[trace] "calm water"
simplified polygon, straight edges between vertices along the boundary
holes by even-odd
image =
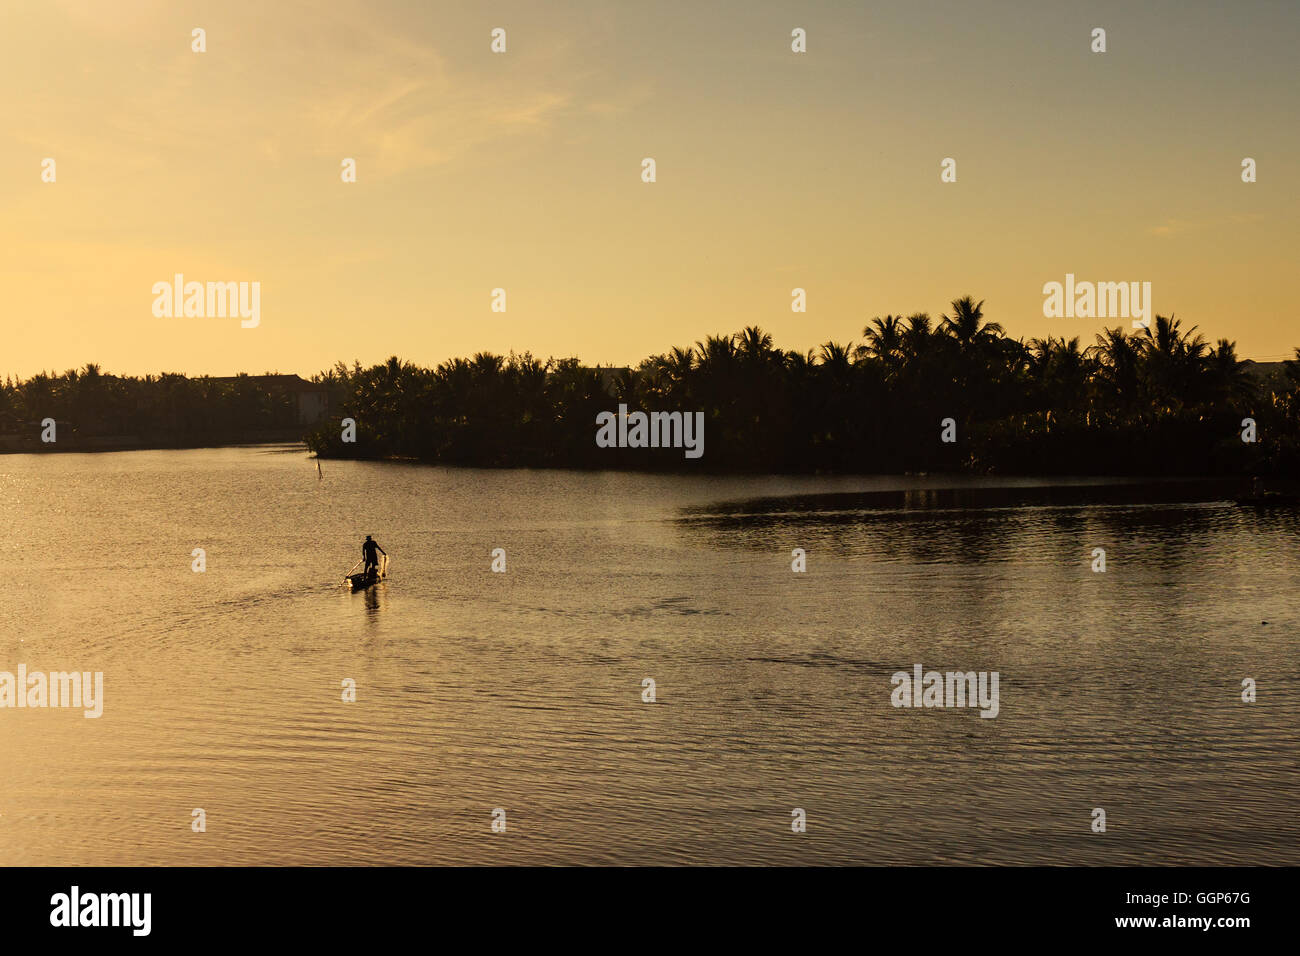
[[[1300,654],[1300,517],[1245,510],[1217,500],[1165,503],[1108,489],[980,491],[1006,482],[966,482],[960,495],[886,493],[945,486],[939,479],[748,479],[449,469],[325,461],[323,481],[301,449],[245,449],[0,457],[0,670],[103,670],[105,716],[89,721],[77,710],[0,710],[0,863],[15,864],[629,863],[1300,863]],[[998,670],[1002,712],[893,709],[890,675],[918,663],[939,670]],[[337,586],[369,532],[393,555],[389,582],[361,595]],[[1242,678],[1258,680],[1259,702],[1240,703]],[[1093,807],[1106,808],[1108,833],[1089,832]],[[507,573],[490,573],[490,551],[507,550]],[[1091,573],[1092,548],[1106,548],[1108,572]],[[790,572],[794,547],[808,550],[808,572]],[[807,810],[808,832],[791,833],[793,807]],[[207,573],[190,571],[193,548],[207,549]],[[495,807],[507,810],[507,833],[490,832]],[[207,811],[207,833],[191,832],[194,807]],[[344,678],[357,681],[358,702],[340,701]],[[658,703],[641,702],[645,677],[657,682]]]

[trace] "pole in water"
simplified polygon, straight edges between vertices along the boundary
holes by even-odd
[[[318,472],[318,480],[323,480],[323,473],[321,469],[321,464],[318,458],[316,461]]]

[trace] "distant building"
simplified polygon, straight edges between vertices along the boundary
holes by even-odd
[[[308,381],[295,374],[268,374],[260,375],[212,377],[212,381],[234,385],[244,379],[274,393],[289,394],[295,401],[298,413],[298,425],[314,425],[326,417],[329,410],[329,392],[326,386]]]

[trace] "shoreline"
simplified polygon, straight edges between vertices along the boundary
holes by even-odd
[[[0,434],[0,455],[13,454],[102,453],[108,452],[152,450],[186,450],[282,444],[300,444],[306,449],[304,437],[298,432],[273,431],[239,439],[166,442],[144,439],[134,436],[82,438],[62,438],[56,442],[44,443],[39,440]]]
[[[1175,501],[1231,500],[1247,492],[1248,476],[1216,474],[1085,473],[944,471],[916,472],[787,471],[710,470],[706,468],[657,468],[479,464],[463,462],[439,462],[399,456],[359,456],[337,457],[312,451],[304,440],[284,437],[261,437],[249,440],[208,443],[165,444],[133,441],[76,445],[60,441],[57,448],[49,445],[26,448],[0,447],[0,455],[87,454],[145,451],[191,451],[239,448],[277,448],[285,452],[304,452],[309,460],[324,462],[362,462],[474,471],[508,472],[512,471],[633,474],[651,477],[699,477],[719,479],[845,479],[921,481],[927,484],[919,488],[842,494],[882,495],[934,493],[1041,491],[1083,489],[1189,486],[1239,492],[1213,498],[1176,496],[1162,500]],[[1275,479],[1268,484],[1289,486],[1295,483]]]

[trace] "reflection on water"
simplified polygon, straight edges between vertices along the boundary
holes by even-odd
[[[367,611],[373,614],[379,612],[383,606],[383,598],[386,592],[386,585],[382,582],[364,590],[364,600]]]
[[[104,670],[105,715],[96,721],[59,710],[0,710],[0,858],[11,863],[1283,863],[1298,864],[1297,717],[1300,511],[1236,508],[1232,489],[1209,482],[1141,487],[1085,482],[1047,489],[1031,481],[876,478],[739,478],[445,469],[335,461],[318,481],[314,464],[298,450],[250,449],[0,457],[0,570],[9,586],[0,595],[0,668]],[[1001,673],[1001,713],[890,707],[890,675],[914,666]],[[395,558],[388,580],[355,594],[340,583],[368,532]],[[489,830],[493,807],[508,810],[507,834]],[[1090,832],[1092,808],[1107,809],[1108,833]],[[790,832],[792,808],[808,810],[808,832]],[[193,548],[207,549],[207,573],[189,570]],[[1258,702],[1241,703],[1241,681],[1258,681]],[[208,832],[190,831],[193,808],[207,810]],[[492,574],[490,553],[505,548],[508,572]],[[807,572],[791,573],[792,549],[807,551]],[[357,703],[341,702],[344,680],[356,681]],[[642,702],[644,679],[655,680],[657,703]],[[1106,550],[1106,573],[1092,572],[1095,548]]]

